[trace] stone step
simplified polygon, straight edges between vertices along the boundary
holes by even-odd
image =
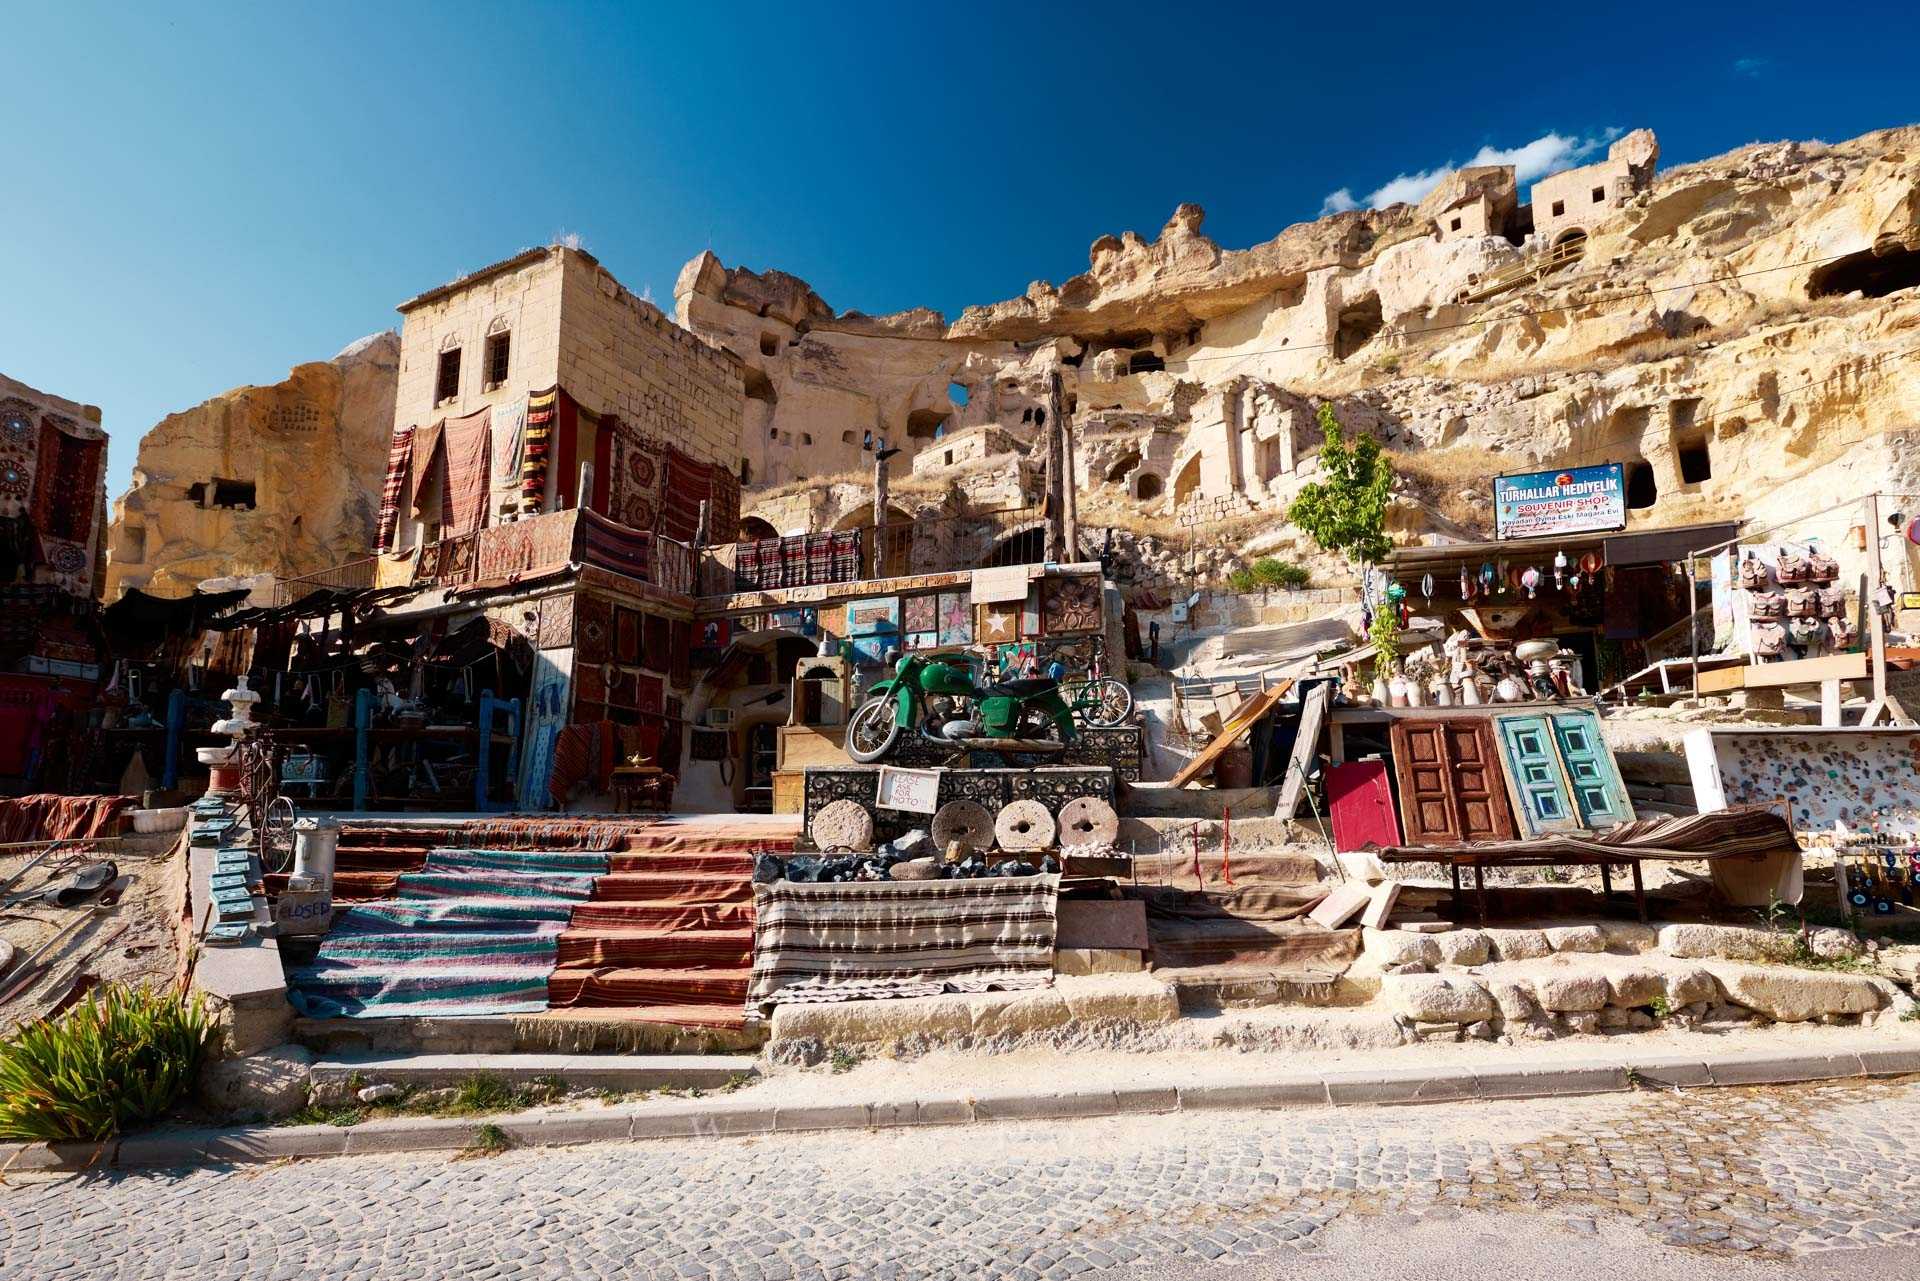
[[[1358,1005],[1370,999],[1378,989],[1378,982],[1350,979],[1338,973],[1311,970],[1291,971],[1220,966],[1154,970],[1154,977],[1173,986],[1182,1012],[1277,1006],[1324,1007]]]
[[[554,1078],[574,1087],[626,1090],[673,1088],[719,1088],[757,1074],[756,1058],[748,1055],[683,1054],[445,1053],[401,1054],[363,1053],[332,1055],[315,1059],[310,1074],[315,1085],[358,1077],[368,1084],[383,1083],[421,1087],[453,1086],[479,1074],[519,1086]]]
[[[755,1051],[766,1040],[765,1022],[741,1026],[739,1008],[708,1005],[550,1010],[534,1014],[445,1017],[411,1015],[379,1018],[294,1019],[292,1039],[323,1055],[506,1054],[558,1052],[593,1055],[673,1055]]]

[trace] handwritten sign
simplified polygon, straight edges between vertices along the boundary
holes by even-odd
[[[876,788],[876,806],[880,808],[931,814],[937,810],[939,785],[941,771],[904,769],[883,766],[879,771]]]

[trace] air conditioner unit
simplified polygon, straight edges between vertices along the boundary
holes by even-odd
[[[736,719],[736,710],[729,707],[714,707],[708,709],[705,714],[705,723],[708,727],[725,729],[734,727]]]

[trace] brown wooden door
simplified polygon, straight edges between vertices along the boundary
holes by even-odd
[[[1514,838],[1515,830],[1498,753],[1489,722],[1484,718],[1395,719],[1391,732],[1406,840],[1415,845],[1445,845]]]

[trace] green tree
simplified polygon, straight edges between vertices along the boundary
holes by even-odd
[[[1320,404],[1317,417],[1325,439],[1319,462],[1323,479],[1304,486],[1289,508],[1289,519],[1310,534],[1323,549],[1341,554],[1357,565],[1382,560],[1392,548],[1384,529],[1394,472],[1376,440],[1361,433],[1349,444],[1329,402]]]
[[[1316,413],[1325,440],[1319,460],[1323,479],[1304,486],[1288,510],[1290,521],[1307,531],[1323,549],[1341,554],[1357,567],[1384,559],[1392,547],[1384,529],[1394,472],[1375,439],[1359,433],[1350,445],[1329,403],[1322,403]],[[1391,673],[1397,653],[1398,618],[1394,606],[1387,602],[1378,603],[1369,634],[1376,647],[1376,671],[1383,677]]]

